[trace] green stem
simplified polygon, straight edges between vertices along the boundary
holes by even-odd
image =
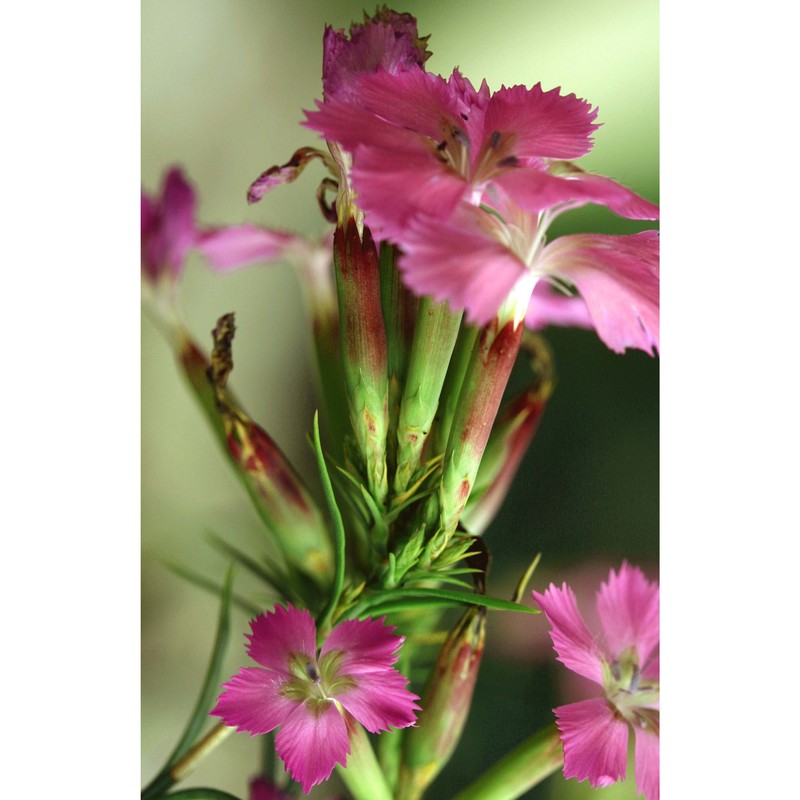
[[[536,733],[499,761],[475,781],[455,796],[454,800],[514,800],[547,778],[563,765],[563,753],[560,738],[554,724]]]
[[[349,726],[350,752],[344,769],[337,763],[337,770],[341,779],[356,800],[392,800],[392,794],[378,762],[366,732],[360,724],[354,723]]]

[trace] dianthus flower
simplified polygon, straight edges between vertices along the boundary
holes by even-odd
[[[141,191],[141,246],[142,276],[153,286],[164,279],[174,282],[180,277],[190,251],[197,250],[205,256],[214,269],[225,270],[266,259],[277,258],[288,247],[293,247],[298,237],[289,233],[270,230],[249,223],[228,227],[203,227],[198,225],[195,218],[197,201],[195,192],[180,168],[173,167],[165,174],[160,195],[153,196]]]
[[[276,749],[293,778],[301,783],[304,792],[328,778],[337,763],[344,765],[350,750],[347,728],[359,722],[372,733],[414,725],[418,698],[407,689],[407,679],[393,667],[404,637],[393,635],[394,628],[384,624],[383,619],[349,620],[336,625],[318,652],[316,644],[316,625],[309,611],[281,605],[252,621],[247,652],[261,667],[242,668],[227,684],[211,714],[220,717],[228,725],[253,735],[266,733],[281,726],[275,738]]]
[[[640,570],[623,562],[618,574],[611,570],[608,583],[602,583],[597,596],[597,608],[603,635],[597,638],[591,634],[579,612],[573,591],[564,583],[560,589],[551,584],[544,594],[532,593],[552,626],[551,635],[558,659],[571,670],[604,687],[604,696],[554,708],[564,750],[564,774],[566,778],[588,779],[593,787],[605,787],[625,777],[629,732],[632,728],[635,736],[635,767],[638,792],[648,800],[659,800],[659,590],[657,584],[648,582]]]
[[[563,212],[588,203],[603,204],[615,214],[632,219],[658,219],[658,207],[609,178],[584,172],[570,161],[590,152],[597,110],[574,95],[517,85],[491,93],[485,82],[477,89],[456,70],[448,79],[421,71],[409,71],[393,75],[383,72],[358,77],[359,93],[327,100],[307,115],[307,125],[347,150],[352,156],[351,180],[368,225],[381,238],[389,238],[403,250],[399,264],[408,287],[465,311],[470,321],[483,326],[497,314],[518,322],[526,316],[534,287],[540,279],[573,293],[577,287],[600,338],[615,352],[634,346],[649,352],[658,347],[658,245],[655,231],[637,238],[586,234],[545,246],[548,227]],[[531,312],[534,318],[543,316],[539,308]]]

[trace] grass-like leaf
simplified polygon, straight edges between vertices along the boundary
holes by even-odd
[[[155,800],[241,800],[236,796],[224,791],[210,788],[201,787],[180,790],[175,792],[158,796]]]
[[[216,635],[209,663],[199,696],[182,735],[161,771],[142,793],[143,800],[147,800],[163,792],[173,783],[170,774],[171,767],[192,748],[198,739],[200,732],[207,721],[209,713],[218,695],[221,679],[221,672],[230,632],[230,611],[233,577],[233,567],[229,567],[221,592],[221,602]]]
[[[220,594],[223,588],[220,583],[199,574],[183,566],[173,563],[167,563],[166,566],[174,573],[196,586],[217,595]],[[232,593],[231,598],[232,603],[241,610],[251,616],[257,616],[262,613],[264,609],[250,600],[236,593]]]
[[[430,601],[432,605],[448,604],[453,605],[475,605],[485,607],[491,610],[503,610],[527,613],[540,613],[535,609],[504,599],[484,595],[462,592],[444,588],[429,588],[419,587],[397,589],[390,592],[376,593],[364,602],[362,613],[374,614],[377,606],[383,607],[387,604],[407,600],[414,600],[421,601],[419,605],[424,605],[425,601]]]

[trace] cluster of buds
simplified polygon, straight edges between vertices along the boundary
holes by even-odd
[[[485,82],[477,89],[456,70],[448,79],[426,72],[427,44],[412,16],[382,9],[348,32],[327,28],[324,38],[323,97],[305,123],[325,139],[325,149],[301,147],[286,164],[269,168],[252,183],[246,196],[252,204],[274,188],[295,181],[314,158],[329,170],[316,195],[330,230],[317,242],[255,225],[221,229],[199,227],[194,220],[194,192],[178,169],[168,173],[160,199],[142,195],[142,274],[150,309],[169,337],[182,370],[275,545],[280,559],[259,565],[227,545],[226,552],[262,578],[285,604],[253,620],[248,652],[260,665],[233,676],[212,712],[230,726],[262,735],[280,727],[275,744],[290,774],[308,791],[340,765],[345,782],[356,797],[418,799],[450,758],[466,722],[485,643],[486,609],[531,610],[521,604],[486,595],[488,556],[482,538],[505,497],[555,386],[551,353],[537,330],[556,323],[591,327],[613,351],[637,348],[653,353],[658,345],[658,236],[654,230],[630,236],[580,235],[546,241],[549,224],[566,210],[592,201],[630,219],[656,219],[657,207],[606,177],[586,173],[571,161],[589,152],[597,110],[575,96],[517,86],[491,93]],[[217,320],[208,357],[183,324],[177,297],[178,279],[189,251],[196,250],[218,271],[257,261],[289,260],[298,267],[310,315],[323,425],[314,442],[326,504],[320,506],[272,437],[248,416],[229,387],[235,319],[229,313]],[[395,665],[407,668],[426,639],[444,642],[419,698]],[[509,378],[522,350],[530,359],[532,382],[502,407]],[[443,608],[468,607],[450,632],[438,630]],[[383,738],[378,765],[363,731],[375,732],[402,728]],[[557,752],[544,748],[553,770],[560,762]],[[475,577],[474,592],[462,578]]]

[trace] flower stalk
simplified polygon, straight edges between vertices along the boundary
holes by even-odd
[[[456,795],[454,800],[515,800],[555,772],[563,765],[563,751],[556,727],[552,725],[536,733],[503,758],[475,781]]]

